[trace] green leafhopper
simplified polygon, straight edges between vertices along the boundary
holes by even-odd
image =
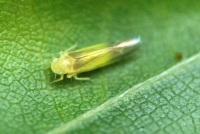
[[[112,44],[106,43],[99,44],[81,49],[74,51],[70,52],[68,51],[72,49],[69,49],[63,52],[59,52],[60,56],[59,58],[54,58],[52,62],[51,63],[51,68],[55,75],[60,75],[59,79],[53,81],[52,83],[57,82],[63,80],[65,74],[66,74],[68,79],[69,78],[73,77],[77,80],[89,80],[91,79],[87,77],[85,78],[81,78],[77,77],[77,74],[84,72],[90,71],[116,62],[123,58],[123,56],[128,55],[126,54],[131,53],[135,50],[140,46],[140,38],[134,38],[134,39],[122,42]]]

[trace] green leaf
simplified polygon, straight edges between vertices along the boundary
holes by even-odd
[[[200,108],[199,110],[200,102],[200,96],[199,98],[200,90],[199,91],[200,83],[200,70],[196,68],[200,68],[200,53],[187,60],[142,83],[136,85],[129,89],[123,93],[109,100],[95,109],[91,110],[71,121],[49,132],[49,134],[74,133],[101,133],[147,133],[176,133],[180,134],[185,133],[200,133]]]
[[[0,133],[18,133],[22,134],[43,133],[132,133],[200,133],[200,108],[199,110],[200,72],[200,48],[198,35],[200,30],[199,25],[199,6],[200,2],[196,0],[186,1],[171,0],[157,1],[153,0],[145,1],[141,1],[137,0],[133,1],[126,0],[120,1],[115,0],[109,1],[95,1],[89,0],[83,1],[57,0],[59,1],[50,0],[46,1],[38,0],[8,0],[4,1],[0,1],[0,112]],[[93,82],[66,79],[52,85],[48,84],[54,80],[54,75],[48,67],[52,57],[57,56],[59,52],[64,50],[77,43],[79,49],[102,42],[111,42],[124,40],[140,36],[142,41],[142,46],[138,51],[128,58],[122,61],[112,65],[79,75],[83,77],[90,77]],[[183,59],[174,56],[180,53]]]

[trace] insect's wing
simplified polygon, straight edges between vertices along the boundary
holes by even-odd
[[[128,54],[126,53],[134,52],[132,51],[136,48],[131,44],[126,44],[131,42],[122,42],[124,43],[120,43],[117,45],[110,45],[106,44],[98,45],[98,49],[96,49],[97,47],[95,46],[83,49],[68,54],[71,56],[76,59],[76,60],[73,67],[76,73],[88,71],[104,66],[108,65],[117,61],[125,57],[123,56]]]
[[[74,51],[69,53],[70,56],[75,57],[81,57],[87,55],[89,55],[95,51],[101,50],[107,48],[109,45],[110,47],[110,44],[104,43],[100,44],[99,44],[84,48]]]
[[[109,59],[105,60],[106,59],[99,61],[101,62],[96,63],[97,59],[108,52],[109,51],[108,47],[112,45],[108,44],[104,43],[105,44],[99,44],[89,47],[77,50],[78,51],[71,52],[67,54],[72,57],[76,60],[73,66],[74,73],[75,72],[82,72],[92,70],[100,66],[98,65],[101,64],[107,61]],[[90,63],[93,62],[93,65],[92,65],[88,67],[89,63]]]
[[[110,61],[111,57],[111,52],[110,54],[109,49],[101,49],[103,50],[95,51],[87,55],[82,56],[78,57],[76,57],[76,60],[73,67],[76,72],[83,72],[95,69],[105,65]]]

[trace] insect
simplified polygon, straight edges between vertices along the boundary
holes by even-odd
[[[126,54],[134,52],[140,45],[140,38],[134,38],[134,39],[122,42],[111,44],[105,43],[96,45],[81,49],[75,51],[69,52],[73,47],[63,52],[59,52],[60,56],[59,58],[54,58],[51,63],[51,68],[54,73],[55,73],[55,77],[56,79],[56,75],[60,75],[60,78],[53,81],[52,83],[57,82],[63,80],[65,73],[68,79],[69,78],[74,78],[77,80],[89,80],[91,79],[87,77],[81,78],[76,75],[83,72],[85,72],[90,71],[116,62],[123,58]]]

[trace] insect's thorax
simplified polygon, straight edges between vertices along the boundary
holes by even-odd
[[[64,54],[60,56],[57,62],[57,64],[61,72],[64,74],[72,73],[73,71],[73,66],[75,61],[76,60],[67,54]]]

